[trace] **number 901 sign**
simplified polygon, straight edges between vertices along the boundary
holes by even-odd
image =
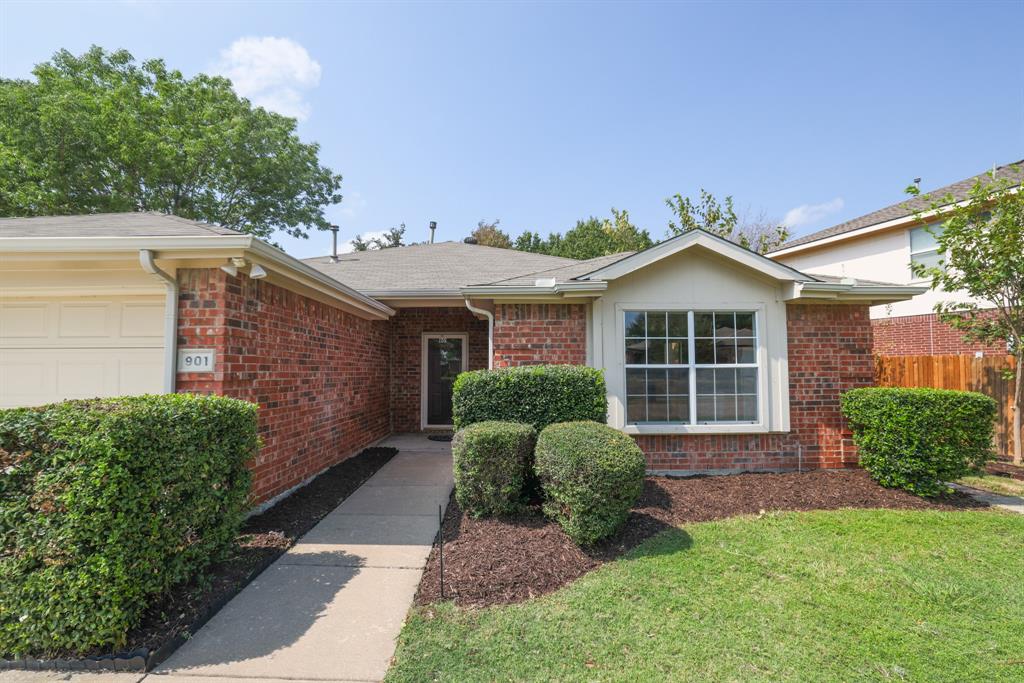
[[[212,349],[181,349],[178,354],[178,372],[201,372],[203,373],[214,372],[215,366],[215,351]]]

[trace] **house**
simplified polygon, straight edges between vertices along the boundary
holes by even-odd
[[[936,241],[932,233],[939,221],[928,221],[930,201],[923,198],[914,198],[790,241],[767,256],[799,270],[864,281],[879,280],[915,286],[930,286],[930,281],[915,277],[911,271],[911,262],[933,265],[939,260]],[[962,333],[941,322],[933,309],[939,301],[970,301],[969,297],[959,292],[943,292],[929,289],[909,300],[873,306],[870,311],[877,355],[917,355],[978,353],[986,355],[1003,355],[1008,351],[1005,344],[986,344],[964,341]],[[1018,161],[926,193],[936,199],[951,195],[955,203],[963,202],[976,182],[991,183],[993,171],[996,178],[1004,178],[1019,186],[1024,177],[1024,161]],[[925,224],[914,216],[922,211]],[[984,307],[985,302],[974,301]]]
[[[673,238],[645,251],[582,261],[453,242],[438,243],[299,260],[251,236],[167,215],[133,213],[0,220],[0,400],[4,406],[37,404],[69,398],[165,391],[213,392],[259,403],[264,446],[254,467],[256,500],[272,501],[329,466],[393,433],[447,428],[451,421],[451,385],[458,372],[471,369],[552,363],[586,364],[606,370],[610,424],[634,436],[647,456],[650,470],[682,473],[841,467],[857,462],[837,404],[841,391],[873,383],[869,306],[900,305],[925,289],[809,274],[698,230]]]

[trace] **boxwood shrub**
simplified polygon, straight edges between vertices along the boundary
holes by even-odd
[[[247,508],[250,478],[246,464],[258,449],[256,405],[228,398],[180,394],[66,402],[37,408],[0,410],[0,656],[36,656],[118,649],[148,606],[175,585],[195,578],[232,544]]]
[[[473,424],[457,432],[453,440],[452,450],[456,499],[463,510],[475,516],[510,514],[516,511],[521,503],[532,461],[536,432],[531,425],[509,422],[487,421]]]
[[[498,420],[531,424],[538,432],[552,423],[587,420],[604,423],[607,415],[606,390],[602,371],[584,366],[560,365],[541,365],[474,371],[460,374],[454,383],[453,394],[453,418],[456,429],[478,422]]]
[[[924,496],[933,496],[947,491],[946,484],[981,466],[992,457],[992,439],[997,406],[994,400],[979,393],[925,388],[891,388],[871,387],[848,391],[841,398],[842,411],[849,422],[859,452],[861,465],[883,486],[902,489]]]
[[[551,425],[544,429],[538,438],[535,454],[535,466],[545,497],[544,512],[560,524],[572,540],[581,546],[591,544],[614,533],[625,521],[642,491],[646,466],[643,453],[632,438],[606,425],[593,422],[572,422]]]

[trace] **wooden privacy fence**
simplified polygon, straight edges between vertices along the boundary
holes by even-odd
[[[998,414],[995,439],[997,452],[1004,455],[1012,453],[1013,380],[1004,378],[1004,370],[1016,368],[1014,356],[995,356],[975,357],[967,355],[920,355],[916,356],[875,356],[875,378],[878,386],[903,387],[927,387],[975,391],[993,397],[998,403]]]

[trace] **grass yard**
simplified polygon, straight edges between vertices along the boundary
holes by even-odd
[[[1024,481],[1007,477],[995,475],[970,475],[962,478],[956,482],[963,485],[1004,495],[1024,496]]]
[[[470,610],[446,602],[415,609],[403,631],[388,681],[538,681],[542,680],[703,681],[1023,681],[1024,671],[1024,516],[992,512],[844,510],[836,511],[772,513],[690,525],[651,538],[624,557],[598,569],[557,592],[519,604]]]

